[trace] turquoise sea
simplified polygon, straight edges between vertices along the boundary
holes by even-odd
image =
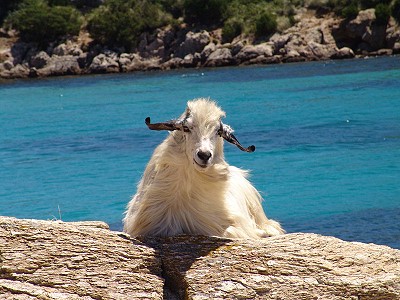
[[[400,248],[400,57],[381,58],[228,68],[171,71],[31,80],[4,81],[0,83],[0,215],[22,218],[59,219],[66,221],[89,220],[102,220],[110,224],[112,229],[121,230],[121,221],[125,207],[133,194],[146,164],[157,144],[161,142],[167,133],[149,131],[144,124],[145,117],[150,116],[153,121],[162,121],[179,116],[184,109],[186,101],[198,97],[210,97],[219,103],[227,113],[225,121],[233,127],[239,140],[245,145],[255,144],[257,148],[255,153],[245,153],[230,144],[225,144],[226,156],[229,163],[252,171],[251,180],[264,196],[264,208],[269,217],[279,220],[288,232],[311,232],[335,236],[346,240],[376,243]]]

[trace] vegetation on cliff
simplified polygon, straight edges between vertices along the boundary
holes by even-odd
[[[9,25],[18,30],[21,38],[26,41],[35,41],[44,46],[48,43],[53,41],[62,36],[71,35],[78,35],[82,24],[82,16],[77,10],[77,9],[71,6],[62,6],[58,5],[54,6],[49,5],[47,1],[43,0],[25,0],[19,5],[18,9],[9,14],[7,21]]]
[[[399,8],[400,6],[400,0],[328,0],[325,5],[328,9],[332,11],[338,15],[347,18],[353,18],[357,16],[359,11],[363,9],[374,8],[376,9],[376,14],[377,22],[381,24],[387,24],[388,20],[391,15],[399,22],[400,14]],[[320,7],[324,6],[320,4],[316,5]]]
[[[173,22],[173,17],[168,14],[159,3],[154,3],[150,1],[145,1],[129,0],[125,1],[119,0],[107,0],[105,4],[100,6],[91,12],[87,17],[87,28],[92,37],[100,44],[121,46],[128,50],[132,49],[138,44],[140,33],[150,31],[167,24]]]
[[[240,0],[128,0],[3,0],[0,4],[0,23],[8,29],[15,29],[23,41],[33,41],[43,46],[50,42],[64,37],[77,35],[80,29],[86,29],[94,40],[100,44],[116,47],[124,47],[127,51],[137,47],[140,35],[144,32],[151,32],[158,28],[166,25],[175,26],[185,23],[189,26],[206,29],[221,28],[224,40],[229,41],[241,34],[249,35],[258,38],[266,37],[277,31],[281,31],[293,25],[295,10],[304,7],[308,7],[324,13],[331,12],[346,18],[354,18],[361,9],[376,8],[376,22],[386,24],[391,14],[399,23],[400,19],[400,0]]]

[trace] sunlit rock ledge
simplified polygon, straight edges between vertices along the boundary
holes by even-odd
[[[73,222],[25,220],[0,216],[0,299],[288,299],[400,299],[400,251],[384,246],[343,241],[336,238],[314,234],[298,233],[258,240],[232,240],[200,236],[181,236],[169,238],[149,238],[133,239],[122,233],[109,230],[107,224],[100,222]]]

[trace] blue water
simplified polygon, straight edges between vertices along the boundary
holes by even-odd
[[[0,82],[0,215],[26,218],[75,220],[102,220],[110,224],[113,229],[121,229],[122,214],[156,145],[166,136],[165,132],[148,131],[143,119],[150,115],[155,122],[178,117],[183,111],[186,101],[198,97],[210,97],[217,100],[227,113],[226,122],[235,128],[238,139],[245,145],[256,144],[256,153],[243,153],[229,143],[225,146],[228,163],[253,171],[251,180],[265,198],[264,207],[268,216],[280,221],[288,232],[312,232],[335,236],[346,240],[378,243],[400,249],[400,57],[277,65],[94,76]]]

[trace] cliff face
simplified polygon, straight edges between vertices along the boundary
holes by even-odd
[[[93,44],[87,33],[82,32],[76,40],[70,40],[58,45],[54,43],[44,50],[38,49],[35,45],[18,42],[9,38],[4,42],[0,34],[0,78],[40,77],[83,74],[128,72],[159,69],[163,70],[179,68],[212,67],[235,65],[260,64],[350,58],[357,56],[391,55],[400,53],[400,30],[393,18],[387,25],[376,25],[375,9],[362,10],[354,20],[346,20],[330,15],[319,16],[307,11],[296,16],[298,22],[292,27],[280,33],[276,33],[262,41],[254,41],[251,37],[239,36],[229,43],[223,42],[221,29],[209,31],[192,29],[185,26],[178,28],[167,27],[158,29],[152,33],[142,33],[137,49],[132,53],[126,53],[119,49],[109,49]]]
[[[400,299],[400,251],[384,246],[345,242],[335,238],[303,233],[291,234],[260,240],[231,240],[199,236],[182,236],[167,238],[152,238],[132,239],[122,233],[110,231],[104,222],[85,222],[67,223],[59,221],[22,220],[0,216],[0,299],[228,299]]]

